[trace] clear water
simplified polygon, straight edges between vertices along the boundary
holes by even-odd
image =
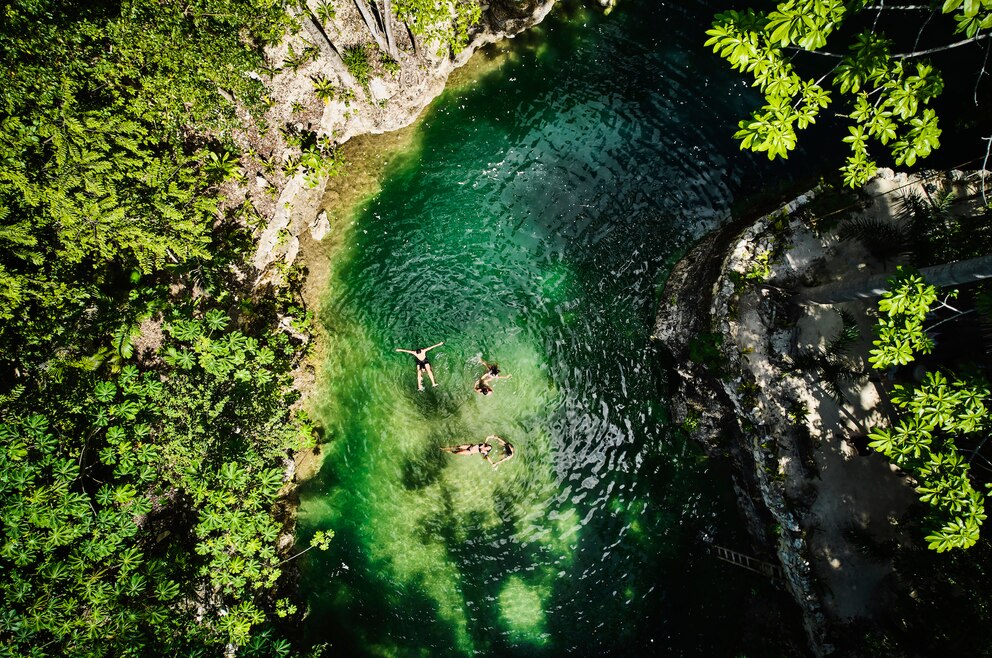
[[[300,542],[322,527],[336,531],[331,550],[302,558],[302,587],[311,605],[305,633],[310,642],[331,642],[336,655],[414,656],[513,655],[765,655],[769,609],[783,598],[758,576],[737,571],[705,554],[702,535],[747,550],[728,477],[668,425],[663,376],[650,340],[658,290],[671,263],[702,229],[727,215],[733,199],[786,173],[739,152],[729,135],[754,99],[747,87],[701,47],[705,25],[716,9],[703,2],[624,1],[611,17],[578,9],[564,10],[502,52],[487,52],[489,73],[446,91],[416,128],[412,147],[388,163],[380,191],[358,211],[333,262],[321,319],[331,337],[317,411],[329,439],[323,469],[302,491]],[[517,456],[494,472],[481,458],[446,455],[438,447],[481,440],[495,433],[515,444]],[[443,342],[431,355],[439,387],[417,392],[413,358],[393,351]],[[513,376],[495,383],[495,394],[485,399],[472,391],[483,357]],[[796,633],[795,613],[784,603],[782,634]]]

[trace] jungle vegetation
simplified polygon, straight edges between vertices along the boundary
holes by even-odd
[[[268,131],[261,118],[270,102],[262,73],[273,72],[264,50],[301,30],[308,15],[325,24],[336,19],[334,3],[297,0],[14,0],[4,3],[0,28],[0,258],[0,601],[0,654],[13,656],[294,655],[282,624],[302,615],[282,577],[287,562],[314,548],[329,550],[333,530],[320,531],[291,556],[279,542],[286,521],[280,499],[293,453],[314,445],[315,432],[304,413],[291,411],[296,398],[291,373],[307,353],[310,316],[299,296],[299,271],[283,271],[284,285],[258,287],[250,263],[259,216],[249,200],[240,205],[225,198],[255,154],[241,152],[232,136],[248,121]],[[481,11],[475,2],[399,0],[376,8],[378,17],[395,15],[416,39],[458,52]],[[286,174],[303,173],[311,185],[342,170],[329,136],[285,131],[286,143],[299,149]],[[389,20],[390,62],[397,58]],[[289,52],[289,66],[307,54]],[[334,91],[323,80],[326,100]]]
[[[244,655],[289,655],[293,649],[274,624],[292,605],[278,595],[282,559],[276,543],[284,525],[275,502],[284,481],[286,457],[314,442],[307,418],[289,412],[294,398],[289,373],[305,353],[300,339],[278,329],[278,314],[307,318],[291,288],[256,290],[237,268],[253,247],[250,208],[225,204],[220,185],[239,174],[231,133],[238,121],[234,99],[258,116],[265,88],[247,72],[263,66],[262,50],[294,27],[283,3],[262,0],[174,3],[28,0],[5,3],[0,37],[5,82],[0,87],[0,559],[0,646],[10,656],[215,655],[229,645]]]

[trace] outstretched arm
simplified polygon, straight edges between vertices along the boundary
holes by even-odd
[[[396,350],[394,351],[401,352],[410,354],[414,354],[416,353],[412,350],[404,349],[400,348],[396,348]]]
[[[444,344],[444,342],[443,341],[436,344],[426,348],[422,351],[426,352],[431,350]]]
[[[495,462],[490,462],[495,470],[501,463],[508,461],[513,458],[515,453],[512,452],[505,455]]]
[[[491,435],[486,437],[486,441],[487,443],[491,440],[495,440],[499,441],[502,445],[506,445],[506,441],[504,440],[500,437],[496,435]]]

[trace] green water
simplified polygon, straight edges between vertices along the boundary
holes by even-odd
[[[728,476],[667,425],[663,373],[649,341],[659,287],[669,266],[690,241],[727,214],[733,198],[781,174],[738,152],[729,135],[750,98],[747,89],[701,48],[704,21],[714,10],[705,3],[663,4],[625,0],[611,17],[575,9],[561,12],[503,52],[488,52],[490,73],[444,93],[417,128],[412,147],[388,164],[380,192],[357,213],[333,262],[321,319],[330,337],[317,406],[327,441],[323,469],[302,491],[300,542],[322,527],[336,531],[331,550],[303,557],[301,585],[311,607],[305,630],[308,642],[330,642],[336,655],[416,656],[509,655],[764,655],[771,651],[767,631],[796,634],[799,619],[780,593],[756,576],[736,571],[704,554],[704,536],[747,550]],[[513,442],[517,456],[495,471],[478,457],[457,457],[438,450],[442,446],[479,441],[491,433]],[[441,342],[431,356],[439,387],[417,392],[413,358],[393,351]],[[484,398],[471,390],[482,371],[479,358],[497,362],[513,378],[496,382],[494,395]]]

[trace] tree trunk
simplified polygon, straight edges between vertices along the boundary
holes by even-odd
[[[306,29],[318,44],[323,56],[332,59],[341,59],[340,53],[327,34],[323,26],[317,18],[312,12],[307,11],[307,20],[304,24],[304,29]]]
[[[303,27],[314,40],[321,51],[321,55],[328,61],[344,83],[353,87],[358,85],[357,81],[348,70],[339,52],[316,17],[308,10],[306,20],[302,21]]]
[[[386,40],[389,55],[396,61],[399,62],[399,54],[396,45],[392,29],[392,20],[391,0],[383,0],[382,22],[383,22]]]
[[[414,49],[414,56],[419,58],[420,52],[416,37],[408,23],[404,22],[404,25],[406,29]]]
[[[388,52],[387,46],[380,30],[377,22],[365,0],[353,0],[360,13],[362,18],[380,50],[384,52]]]
[[[859,299],[869,299],[881,296],[888,288],[888,280],[893,273],[862,278],[852,281],[844,280],[812,288],[801,289],[794,294],[793,301],[798,303],[809,302],[821,304],[830,304]],[[938,287],[963,284],[992,278],[992,255],[983,256],[920,269],[920,273],[928,283]]]

